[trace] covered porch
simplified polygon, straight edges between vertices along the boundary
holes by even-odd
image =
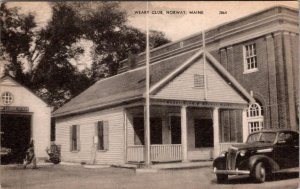
[[[211,160],[218,155],[222,151],[226,150],[231,144],[243,142],[248,133],[246,128],[246,108],[244,104],[216,103],[188,101],[168,100],[164,100],[152,99],[150,111],[150,132],[148,137],[150,137],[150,160],[152,163],[165,162],[174,162],[179,161],[183,162],[207,160]],[[126,163],[131,163],[144,162],[145,142],[145,130],[144,105],[129,107],[125,109],[125,159]],[[235,127],[235,131],[227,131],[231,127]]]

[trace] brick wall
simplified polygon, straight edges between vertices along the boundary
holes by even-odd
[[[240,83],[248,92],[253,91],[253,97],[262,103],[264,112],[264,123],[266,128],[287,128],[298,129],[296,103],[299,103],[298,94],[298,34],[293,34],[285,32],[278,32],[274,34],[270,34],[248,41],[223,48],[217,51],[211,52],[220,62]],[[248,73],[244,73],[243,46],[248,44],[256,43],[257,57],[257,63],[258,71]]]

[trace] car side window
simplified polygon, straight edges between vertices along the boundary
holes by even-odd
[[[278,141],[280,142],[285,141],[285,133],[280,133],[278,136]]]

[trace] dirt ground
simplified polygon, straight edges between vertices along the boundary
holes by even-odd
[[[252,182],[252,180],[246,177],[237,176],[231,177],[226,184],[217,184],[211,168],[203,168],[179,170],[168,170],[160,171],[157,173],[142,173],[136,174],[134,170],[121,168],[110,168],[88,169],[81,166],[71,166],[59,165],[41,166],[37,169],[27,169],[25,170],[18,166],[14,165],[15,166],[0,166],[1,174],[1,184],[2,188],[43,189],[66,189],[70,188],[75,189],[82,189],[84,188],[91,189],[146,189],[150,188],[157,189],[168,189],[166,188],[178,189],[182,188],[187,189],[204,189],[208,188],[237,189],[243,188],[248,189],[254,188],[257,189],[266,188],[273,189],[277,188],[294,189],[298,188],[299,177],[299,173],[295,172],[277,175],[274,180],[261,184],[256,184]]]

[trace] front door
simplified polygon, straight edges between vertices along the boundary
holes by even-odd
[[[213,123],[211,119],[195,119],[194,121],[195,139],[195,148],[212,147],[213,147]]]

